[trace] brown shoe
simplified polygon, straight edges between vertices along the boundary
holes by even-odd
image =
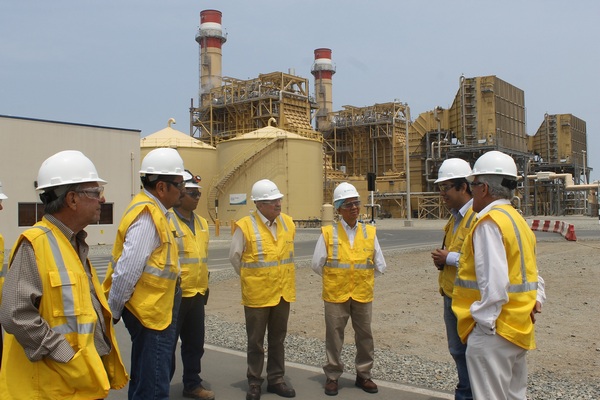
[[[334,396],[338,394],[338,381],[336,380],[331,379],[327,378],[326,383],[324,389],[325,394],[330,396]]]
[[[189,391],[185,389],[183,391],[183,397],[184,397],[203,400],[214,400],[215,398],[214,392],[210,390],[206,389],[201,385],[200,386],[196,388],[193,390]]]
[[[370,379],[365,379],[358,376],[357,376],[356,380],[355,385],[356,386],[369,393],[376,393],[378,392],[378,388],[376,384],[369,378]]]
[[[250,384],[249,387],[248,392],[247,390],[246,400],[260,400],[261,392],[261,385],[257,384]]]
[[[280,382],[280,383],[269,385],[267,387],[267,391],[271,393],[275,393],[280,396],[283,397],[288,398],[292,398],[296,396],[295,390],[287,386],[285,382]]]

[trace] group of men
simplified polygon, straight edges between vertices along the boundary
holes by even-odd
[[[183,161],[175,149],[159,148],[144,156],[140,172],[143,189],[129,204],[119,224],[106,277],[101,285],[88,257],[85,226],[99,222],[104,184],[91,161],[79,151],[62,151],[49,158],[41,165],[36,183],[46,212],[41,221],[21,234],[11,252],[0,300],[0,321],[6,332],[0,374],[0,397],[4,399],[31,398],[105,398],[110,390],[127,386],[129,399],[169,399],[170,382],[175,370],[175,349],[180,337],[183,368],[183,396],[190,398],[213,400],[216,394],[203,386],[200,376],[205,334],[204,315],[209,292],[207,263],[209,238],[207,221],[195,213],[200,195],[199,179],[184,169]],[[450,353],[455,360],[459,378],[455,399],[524,399],[527,385],[526,351],[535,348],[533,324],[545,298],[543,280],[538,275],[535,257],[535,236],[510,202],[518,179],[515,162],[505,153],[494,151],[483,154],[472,168],[462,159],[447,159],[440,169],[437,184],[452,216],[445,228],[443,247],[432,252],[433,262],[440,271],[440,292],[444,297],[444,313]],[[264,179],[253,184],[251,196],[257,210],[236,222],[228,258],[240,278],[247,336],[247,400],[261,399],[265,333],[268,343],[266,375],[267,391],[288,399],[297,395],[285,380],[285,341],[291,302],[295,302],[294,219],[280,211],[283,195],[273,181]],[[323,227],[313,255],[312,269],[321,276],[326,336],[325,395],[338,395],[338,381],[344,370],[341,354],[348,318],[352,319],[356,350],[356,386],[371,394],[379,391],[371,376],[374,359],[374,346],[371,325],[375,276],[385,273],[386,263],[373,225],[359,221],[360,197],[355,187],[346,182],[336,186],[332,202],[340,217],[337,223]],[[122,320],[131,337],[130,377],[122,362],[113,326]],[[5,198],[0,183],[0,201]]]
[[[204,307],[208,294],[208,272],[207,268],[208,226],[206,220],[193,213],[200,197],[198,179],[184,169],[183,161],[175,149],[161,148],[149,152],[143,160],[140,173],[143,189],[128,205],[119,225],[106,278],[101,285],[88,256],[85,227],[100,220],[105,180],[101,179],[92,161],[79,151],[69,150],[60,152],[46,159],[40,166],[36,183],[45,211],[42,220],[21,234],[10,253],[0,306],[0,322],[6,331],[3,356],[4,368],[0,367],[0,399],[97,399],[106,397],[110,389],[121,389],[129,383],[128,399],[168,399],[171,379],[174,373],[177,338],[181,338],[184,397],[208,400],[214,399],[214,393],[202,386],[200,362],[204,347]],[[113,326],[122,319],[131,337],[131,364],[129,377],[121,358]]]
[[[441,195],[452,215],[445,227],[445,234],[442,248],[432,251],[433,264],[439,269],[439,288],[443,298],[444,316],[449,350],[455,362],[459,381],[455,391],[455,400],[480,399],[525,399],[527,386],[526,352],[535,348],[534,328],[535,314],[540,312],[545,298],[544,280],[538,274],[535,252],[536,244],[535,236],[521,215],[511,204],[518,177],[514,160],[506,154],[498,151],[489,151],[478,158],[472,169],[466,161],[456,158],[446,159],[440,167],[436,181]]]

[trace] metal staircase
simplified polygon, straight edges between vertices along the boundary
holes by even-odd
[[[213,222],[217,219],[216,209],[216,201],[220,193],[223,193],[230,181],[242,168],[250,165],[268,151],[271,146],[278,141],[286,138],[284,135],[271,138],[265,138],[258,141],[245,152],[241,153],[222,169],[220,173],[211,181],[207,202],[209,216]]]

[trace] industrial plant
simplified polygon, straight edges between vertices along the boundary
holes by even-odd
[[[286,196],[282,209],[301,223],[320,220],[324,203],[330,203],[334,187],[341,181],[350,181],[358,188],[363,199],[364,213],[372,218],[446,218],[447,213],[434,184],[440,164],[449,157],[461,157],[472,164],[480,155],[491,150],[499,150],[512,156],[518,166],[520,178],[513,204],[525,215],[598,215],[598,182],[589,183],[586,122],[571,113],[539,116],[539,127],[533,136],[527,135],[525,92],[496,76],[456,77],[457,88],[450,108],[434,107],[411,117],[410,99],[397,99],[367,106],[344,105],[341,110],[333,110],[334,78],[336,67],[332,58],[332,49],[316,47],[310,72],[314,79],[314,88],[311,94],[309,79],[293,70],[264,73],[255,78],[245,80],[222,76],[223,47],[228,38],[222,26],[222,12],[215,10],[205,10],[200,13],[200,25],[195,39],[199,46],[199,96],[191,100],[189,135],[193,140],[188,147],[192,150],[183,154],[186,165],[197,165],[202,174],[203,207],[210,220],[227,222],[244,216],[253,206],[246,195],[254,181],[264,178],[273,179]],[[152,134],[144,146],[151,146]]]

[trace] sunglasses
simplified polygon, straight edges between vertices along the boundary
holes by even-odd
[[[199,199],[201,196],[202,195],[201,192],[197,191],[185,191],[185,194],[192,198],[197,199]]]
[[[172,185],[178,189],[179,191],[183,191],[185,188],[185,184],[186,184],[183,180],[182,182],[178,182],[167,180],[163,180],[161,181],[171,185]]]

